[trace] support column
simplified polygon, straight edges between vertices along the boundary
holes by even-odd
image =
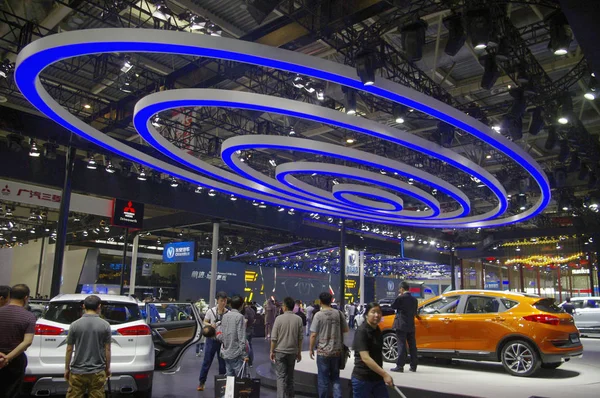
[[[524,278],[523,265],[521,264],[519,264],[519,272],[520,284],[521,292],[525,293],[526,292],[525,287]]]
[[[451,270],[450,269],[451,277],[451,288],[453,291],[457,290],[456,281],[456,260],[454,250],[451,249],[450,252],[451,256],[450,260],[450,264]]]
[[[594,295],[594,264],[592,256],[592,255],[590,252],[589,259],[589,281],[591,290],[590,293],[590,297],[593,297]]]
[[[359,303],[361,306],[364,305],[365,297],[365,293],[364,288],[365,290],[364,269],[364,251],[360,251],[359,254]]]
[[[124,277],[126,265],[127,250],[128,242],[128,228],[125,228],[124,238],[124,242],[122,258],[122,264],[120,278],[120,294],[123,295],[124,293]]]
[[[72,175],[76,153],[76,147],[70,147],[67,153],[66,162],[65,174],[57,224],[57,235],[54,259],[49,298],[53,298],[59,294],[61,285],[64,254],[66,244],[67,226],[68,222],[71,192]]]
[[[40,258],[38,268],[37,279],[35,291],[35,293],[36,297],[39,293],[40,284],[41,278],[41,274],[43,266],[45,256],[46,248],[46,242],[47,238],[43,237],[42,240],[40,254]]]
[[[345,311],[345,295],[346,263],[346,225],[344,220],[342,223],[340,230],[340,293],[339,308],[341,311]]]
[[[512,285],[512,272],[511,267],[513,266],[507,266],[508,282],[508,286],[507,290],[510,291],[511,291]]]
[[[561,266],[559,265],[557,269],[558,282],[559,298],[559,302],[561,302],[561,304],[563,300],[562,297],[562,281],[561,270]]]
[[[538,269],[536,269],[537,285],[538,295],[541,296],[541,284],[540,269],[539,267],[535,267]]]
[[[464,270],[463,259],[460,259],[460,290],[465,289],[464,284]]]
[[[210,308],[216,306],[216,296],[218,265],[218,256],[219,236],[219,232],[220,224],[216,221],[213,225],[212,255],[211,258],[211,268],[210,293]]]
[[[482,261],[481,264],[481,279],[482,289],[485,290],[485,282],[486,278],[485,276],[486,270],[484,261]]]
[[[138,232],[134,237],[133,241],[132,250],[132,255],[130,269],[129,295],[135,294],[136,281],[137,269],[137,260],[138,256],[139,240],[140,236]],[[139,298],[142,299],[144,298]]]

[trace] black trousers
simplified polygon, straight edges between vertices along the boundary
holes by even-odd
[[[397,367],[402,368],[404,367],[406,361],[407,351],[407,344],[410,355],[410,368],[416,370],[418,362],[417,361],[417,353],[416,338],[415,331],[407,332],[409,331],[402,331],[396,330],[396,334],[398,345],[398,352]]]
[[[25,354],[22,354],[15,358],[5,367],[0,370],[0,398],[16,398],[20,396],[20,391],[27,364],[27,359]]]

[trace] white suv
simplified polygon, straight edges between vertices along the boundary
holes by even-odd
[[[198,341],[200,326],[199,316],[191,303],[173,305],[189,315],[183,320],[147,324],[141,314],[137,301],[130,297],[111,295],[98,295],[102,303],[101,317],[110,323],[112,332],[111,361],[111,388],[114,393],[132,393],[138,397],[152,397],[153,370],[167,371],[176,369],[185,349]],[[33,342],[27,351],[28,362],[22,393],[37,396],[65,395],[68,385],[63,376],[65,366],[66,338],[71,323],[80,318],[83,312],[82,304],[87,294],[64,294],[53,298],[49,303],[47,311],[37,322]]]
[[[571,304],[575,307],[575,311],[573,315],[576,327],[578,328],[581,333],[600,333],[600,297],[571,297]],[[560,307],[562,307],[566,302],[563,302]]]

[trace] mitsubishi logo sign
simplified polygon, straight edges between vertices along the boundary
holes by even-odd
[[[144,212],[144,204],[135,202],[128,200],[114,199],[113,204],[113,215],[111,225],[134,229],[140,229],[142,228]]]

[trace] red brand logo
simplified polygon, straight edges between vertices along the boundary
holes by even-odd
[[[131,213],[135,214],[135,208],[133,206],[132,201],[129,201],[123,211],[125,212],[123,213]]]

